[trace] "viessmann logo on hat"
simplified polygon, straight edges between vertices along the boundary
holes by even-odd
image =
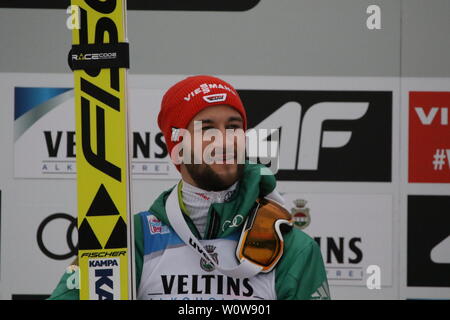
[[[234,90],[227,86],[219,83],[220,84],[214,83],[206,83],[202,84],[197,88],[192,91],[186,96],[184,98],[185,101],[189,101],[194,97],[199,94],[207,94],[211,92],[211,89],[220,89],[228,91],[234,94],[234,95],[238,95],[237,94]],[[210,95],[213,96],[217,96],[220,94],[215,94],[217,95]],[[208,103],[212,101],[209,101],[205,99]],[[224,101],[222,100],[214,100],[217,101]],[[226,99],[226,95],[225,93],[225,97]]]

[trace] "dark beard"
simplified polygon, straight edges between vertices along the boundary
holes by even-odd
[[[237,181],[241,179],[244,171],[244,164],[237,164],[237,172],[236,179],[230,183],[227,183],[221,179],[219,175],[213,171],[209,165],[201,164],[185,164],[187,170],[193,180],[194,180],[198,187],[206,191],[220,191],[228,189],[232,185]]]

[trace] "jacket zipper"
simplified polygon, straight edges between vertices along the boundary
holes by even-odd
[[[212,207],[211,213],[211,217],[210,222],[208,227],[208,231],[206,235],[206,239],[213,239],[217,234],[218,229],[220,222],[220,220],[218,216],[218,213]]]

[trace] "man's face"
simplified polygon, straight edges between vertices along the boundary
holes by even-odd
[[[243,119],[239,112],[229,106],[223,105],[219,105],[209,107],[204,109],[195,116],[188,125],[187,130],[191,135],[190,148],[191,158],[190,164],[184,163],[180,166],[182,175],[188,174],[194,184],[205,190],[212,191],[217,191],[226,189],[238,180],[242,175],[244,166],[243,162],[245,150],[245,135],[243,129]]]

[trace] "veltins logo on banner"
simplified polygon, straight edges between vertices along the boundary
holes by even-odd
[[[380,286],[388,286],[392,284],[392,221],[393,215],[391,195],[332,194],[328,193],[310,194],[284,193],[283,196],[288,206],[297,203],[299,199],[307,199],[310,214],[309,225],[303,228],[304,232],[313,238],[320,247],[330,285],[357,286],[366,286],[370,281],[371,269],[375,267],[380,270]]]
[[[450,196],[409,195],[408,202],[407,265],[407,285],[414,287],[450,287]]]
[[[75,178],[76,170],[76,147],[73,88],[17,87],[14,93],[15,103],[14,107],[15,119],[14,123],[15,177],[20,178]],[[133,105],[134,112],[131,114],[130,121],[132,129],[132,162],[131,166],[133,177],[143,179],[152,177],[163,178],[176,178],[178,174],[170,162],[162,134],[156,124],[156,114],[160,108],[148,108],[149,105],[159,105],[161,94],[160,90],[147,90],[135,89],[130,91],[130,100]]]
[[[280,136],[279,167],[277,180],[312,181],[346,181],[391,182],[392,126],[392,92],[376,91],[297,91],[261,90],[239,90],[240,94],[247,111],[249,127],[281,129]]]
[[[409,92],[409,182],[426,183],[446,183],[450,182],[450,129],[449,122],[450,92]]]

